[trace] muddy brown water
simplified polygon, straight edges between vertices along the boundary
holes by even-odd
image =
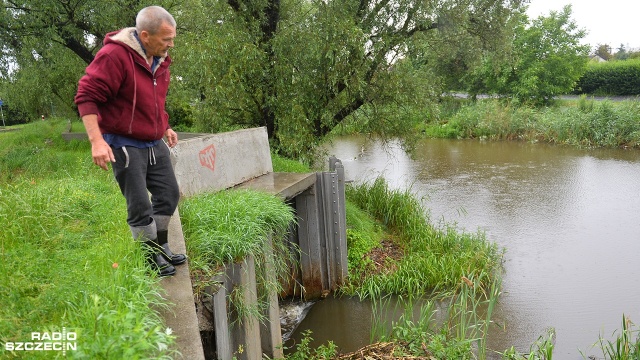
[[[603,352],[593,345],[601,338],[610,339],[621,330],[623,313],[640,325],[640,151],[619,149],[585,150],[569,147],[513,142],[487,142],[463,140],[426,140],[420,143],[413,157],[409,156],[395,142],[386,147],[379,142],[357,136],[340,138],[328,147],[330,154],[342,159],[347,180],[364,181],[383,175],[393,188],[409,189],[425,202],[433,222],[456,223],[459,228],[470,232],[483,231],[489,239],[506,249],[504,266],[503,289],[488,341],[489,348],[501,352],[513,346],[521,352],[528,352],[531,345],[550,328],[556,329],[555,359],[584,359],[583,355],[601,357]],[[299,340],[303,331],[311,329],[315,345],[331,340],[345,353],[370,343],[372,310],[369,303],[355,300],[330,298],[315,304],[293,334],[290,345]]]

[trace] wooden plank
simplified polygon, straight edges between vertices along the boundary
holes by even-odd
[[[230,320],[234,342],[235,357],[240,360],[260,360],[262,357],[259,322],[258,319],[249,312],[244,311],[241,315],[234,311]],[[238,288],[241,292],[241,305],[247,309],[258,309],[255,267],[253,256],[248,256],[242,262],[234,264],[230,266],[231,274],[227,273],[232,282],[232,288]]]
[[[322,225],[324,229],[324,237],[320,240],[323,247],[322,257],[323,263],[323,292],[329,291],[335,282],[334,277],[334,273],[335,255],[334,250],[335,246],[334,242],[335,236],[335,217],[336,205],[335,194],[337,190],[336,174],[331,172],[324,172],[321,174],[322,180],[322,201],[323,205],[322,212]]]
[[[344,168],[341,162],[337,158],[334,166],[337,176],[338,185],[337,190],[338,201],[337,206],[337,226],[338,226],[335,252],[336,266],[336,281],[333,290],[336,290],[340,285],[344,284],[348,275],[347,239],[346,228],[347,230],[346,220],[345,177]]]

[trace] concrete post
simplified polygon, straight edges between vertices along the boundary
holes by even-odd
[[[265,286],[267,293],[267,297],[268,305],[265,316],[266,322],[260,324],[262,347],[262,352],[272,359],[284,358],[282,343],[282,335],[280,323],[280,315],[278,299],[278,295],[276,291],[277,276],[273,261],[274,257],[273,245],[271,236],[268,236],[264,244],[265,260],[263,277],[266,283]]]
[[[227,295],[226,289],[223,282],[217,282],[217,291],[213,291],[213,309],[216,344],[217,360],[232,360],[233,356],[231,338],[228,324],[227,311],[227,303],[226,299]]]
[[[228,265],[227,276],[232,281],[228,284],[233,288],[238,288],[241,293],[239,301],[246,311],[242,313],[233,312],[231,322],[231,329],[233,336],[235,357],[240,360],[258,360],[262,359],[261,343],[260,336],[259,322],[254,313],[258,308],[257,292],[255,268],[255,264],[253,256],[248,256],[241,262]],[[228,289],[229,293],[233,290]]]

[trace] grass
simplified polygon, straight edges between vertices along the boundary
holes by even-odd
[[[606,340],[601,336],[597,344],[601,349],[605,359],[618,360],[636,360],[640,358],[640,330],[636,329],[630,318],[623,315],[621,328],[619,332],[616,330],[613,334],[615,338],[614,340]]]
[[[637,118],[640,111],[640,101],[628,100],[619,102],[590,100],[583,96],[572,106],[555,106],[544,108],[532,108],[521,106],[513,106],[499,100],[484,100],[468,103],[442,121],[422,124],[421,129],[427,137],[454,138],[475,138],[495,140],[519,140],[537,142],[537,141],[586,147],[621,147],[640,148],[640,123]]]
[[[396,270],[358,279],[362,282],[345,289],[361,296],[392,294],[418,296],[443,291],[450,291],[457,288],[463,278],[475,279],[481,287],[487,288],[494,282],[501,265],[501,253],[495,244],[488,242],[482,234],[459,233],[455,228],[436,228],[430,222],[427,214],[418,199],[409,191],[392,191],[381,177],[371,183],[348,187],[347,198],[376,219],[391,233],[404,252],[404,256],[396,263]]]
[[[60,136],[65,122],[53,120],[25,125],[21,130],[0,134],[0,255],[0,318],[0,357],[41,359],[60,356],[60,352],[38,351],[8,351],[5,344],[30,341],[32,332],[59,332],[63,326],[68,332],[77,332],[77,350],[67,352],[66,357],[82,359],[119,358],[144,359],[172,358],[175,339],[165,327],[155,308],[166,306],[156,279],[147,275],[147,269],[140,250],[132,240],[126,221],[126,207],[111,174],[98,169],[91,162],[89,144],[80,142],[65,143]]]
[[[184,200],[180,208],[184,234],[187,239],[187,251],[190,255],[190,269],[196,282],[193,287],[200,290],[208,285],[208,279],[223,271],[225,264],[238,262],[249,256],[253,256],[256,266],[257,281],[260,287],[261,306],[266,306],[266,288],[275,289],[278,293],[283,289],[282,285],[289,276],[289,265],[295,261],[296,257],[295,249],[291,249],[286,240],[290,227],[295,221],[293,209],[278,198],[263,192],[243,190],[237,190],[197,195]],[[278,281],[273,282],[265,277],[265,264],[273,265]],[[238,301],[231,301],[238,311],[248,310]],[[270,240],[275,251],[265,251],[265,243]],[[239,293],[230,295],[236,299],[242,298]]]

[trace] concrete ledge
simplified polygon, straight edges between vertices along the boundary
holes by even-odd
[[[174,276],[163,278],[161,284],[165,291],[165,298],[174,305],[169,308],[158,309],[167,326],[172,329],[173,333],[176,337],[177,347],[180,351],[182,355],[181,359],[194,360],[205,360],[204,352],[200,335],[191,280],[189,272],[189,259],[187,263],[176,266],[177,273]],[[171,250],[177,253],[186,253],[186,247],[183,235],[181,223],[178,211],[177,209],[169,223],[169,242]]]
[[[232,187],[241,183],[273,171],[267,132],[266,128],[262,127],[194,137],[179,141],[178,145],[172,150],[175,174],[179,184],[181,195],[187,196],[210,191],[216,191]]]
[[[291,199],[314,185],[316,180],[316,173],[269,173],[253,179],[251,179],[233,188],[236,189],[248,189],[264,191],[270,194],[279,196],[286,200]]]

